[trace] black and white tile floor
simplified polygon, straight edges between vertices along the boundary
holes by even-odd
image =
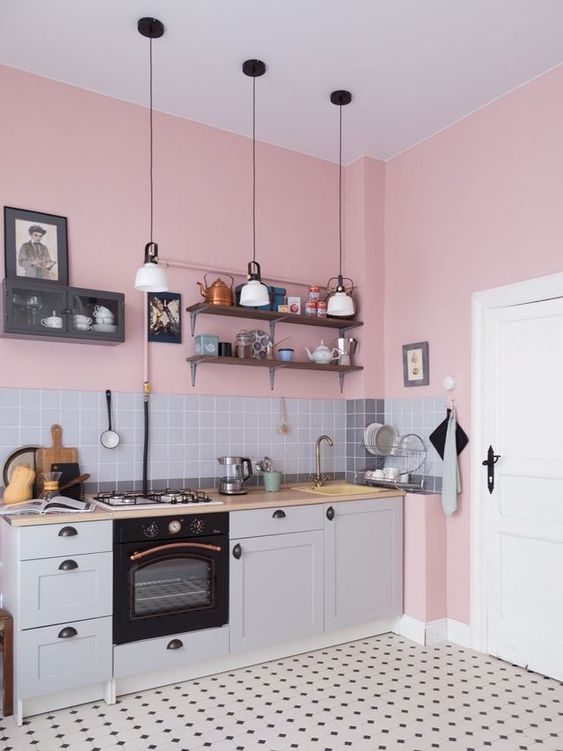
[[[468,750],[515,751],[563,751],[563,684],[452,644],[424,648],[391,634],[376,637],[227,673],[122,697],[116,705],[90,704],[31,718],[19,729],[10,718],[0,719],[0,751],[53,751],[61,748],[70,751],[202,751],[290,751],[395,751]]]

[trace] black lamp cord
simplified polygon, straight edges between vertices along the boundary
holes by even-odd
[[[341,104],[339,107],[339,285],[342,284],[342,210],[342,109],[343,109]]]
[[[149,151],[150,155],[150,160],[149,164],[150,172],[150,237],[151,247],[152,249],[153,235],[153,67],[152,48],[153,40],[151,36],[149,40],[149,64],[150,69],[149,74],[149,121],[150,147]]]
[[[256,77],[253,77],[252,108],[252,216],[253,238],[253,262],[255,262],[256,252],[256,139],[255,135],[256,125],[256,112],[255,103]]]

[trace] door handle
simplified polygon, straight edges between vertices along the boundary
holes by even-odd
[[[237,543],[233,548],[232,553],[234,558],[238,560],[239,559],[240,559],[242,554],[242,550],[240,544]]]
[[[65,627],[60,632],[59,631],[58,638],[70,638],[76,636],[77,636],[77,630],[73,627]]]
[[[326,516],[329,521],[331,521],[334,519],[335,513],[334,508],[331,506],[329,506],[326,512]]]
[[[173,639],[168,643],[167,648],[169,650],[174,650],[181,649],[183,646],[183,642],[179,639]]]
[[[78,532],[74,527],[70,526],[65,526],[59,531],[58,536],[63,537],[69,537],[78,535]]]
[[[62,571],[68,571],[73,570],[78,568],[78,563],[73,560],[69,559],[64,561],[63,561],[58,568]]]
[[[283,510],[279,509],[273,513],[272,518],[277,519],[279,519],[286,518],[286,514]]]
[[[487,467],[487,484],[490,495],[493,492],[495,483],[495,474],[494,467],[500,456],[495,454],[492,445],[490,445],[487,454],[487,458],[482,463],[482,465]]]

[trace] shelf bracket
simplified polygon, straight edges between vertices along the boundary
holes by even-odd
[[[276,321],[272,319],[269,323],[270,332],[270,336],[273,344],[275,340],[275,335]]]
[[[341,371],[339,374],[340,392],[341,393],[343,393],[343,388],[344,382],[345,374],[346,373]]]
[[[195,387],[197,368],[198,363],[197,361],[195,362],[190,362],[191,377],[191,381],[192,387]]]
[[[193,337],[195,333],[196,322],[197,318],[197,312],[193,311],[190,311],[190,316],[191,336]]]
[[[275,378],[276,368],[274,367],[270,367],[269,369],[270,383],[270,387],[272,391],[274,390]],[[273,335],[272,333],[272,337],[273,339]]]

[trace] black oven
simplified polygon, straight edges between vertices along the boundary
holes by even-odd
[[[228,624],[229,547],[228,543],[229,521],[228,513],[205,513],[135,519],[114,520],[114,546],[113,635],[115,645],[155,637]]]

